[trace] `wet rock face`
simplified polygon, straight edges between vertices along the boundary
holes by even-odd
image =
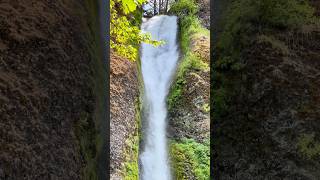
[[[223,118],[215,119],[213,124],[214,130],[213,135],[216,142],[213,149],[216,154],[214,158],[216,179],[294,179],[313,180],[320,179],[320,137],[320,127],[319,123],[320,113],[320,94],[319,90],[320,86],[320,44],[318,40],[320,35],[317,29],[304,38],[284,32],[278,34],[276,38],[281,40],[288,49],[289,53],[273,47],[270,43],[255,41],[250,49],[246,50],[246,59],[247,65],[245,71],[237,78],[241,83],[236,87],[237,95],[231,100],[230,113]]]
[[[181,97],[176,103],[174,107],[169,110],[169,122],[168,129],[170,138],[180,140],[184,138],[192,138],[198,142],[202,142],[210,137],[210,109],[209,105],[210,93],[210,83],[209,70],[201,70],[189,69],[184,78],[184,85],[182,89]],[[192,52],[202,59],[203,63],[210,63],[209,51],[210,45],[210,41],[208,37],[204,36],[200,36],[191,40],[191,44]]]
[[[124,150],[126,146],[126,141],[129,136],[133,134],[137,125],[135,117],[135,101],[137,100],[139,93],[137,70],[136,64],[126,59],[120,57],[111,52],[110,61],[110,110],[111,114],[110,131],[110,168],[111,179],[121,179],[121,175],[120,173],[122,166],[125,157]]]
[[[186,75],[186,85],[181,96],[181,98],[175,107],[170,110],[169,115],[169,133],[171,138],[176,139],[191,138],[196,140],[201,143],[209,137],[210,122],[210,118],[208,110],[205,105],[208,105],[209,99],[209,90],[210,86],[209,81],[209,72],[200,72],[192,71]]]
[[[87,24],[85,14],[86,10],[79,1],[71,1],[5,0],[0,2],[0,138],[0,179],[16,180],[31,179],[80,179],[84,163],[79,149],[79,145],[74,130],[75,123],[79,121],[81,112],[93,116],[94,103],[91,62],[92,58],[88,50],[87,27],[80,24]]]

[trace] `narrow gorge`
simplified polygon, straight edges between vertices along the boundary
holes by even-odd
[[[111,179],[152,179],[156,180],[181,179],[209,179],[209,140],[210,119],[209,90],[210,86],[209,73],[210,54],[209,17],[209,1],[199,1],[199,5],[194,1],[187,1],[172,2],[166,15],[158,15],[151,17],[143,17],[137,24],[141,26],[142,33],[149,33],[153,41],[159,41],[155,44],[147,42],[136,48],[140,49],[139,56],[134,62],[115,55],[111,56],[111,135]],[[125,131],[119,131],[120,127]]]

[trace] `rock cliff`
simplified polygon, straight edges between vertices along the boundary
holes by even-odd
[[[97,20],[97,5],[92,1],[60,0],[54,1],[24,0],[5,0],[0,2],[0,150],[0,179],[35,179],[95,179],[99,173],[97,169],[98,163],[97,159],[100,150],[102,131],[98,127],[101,122],[107,120],[104,116],[106,88],[100,84],[106,84],[105,65],[99,53],[100,44],[98,38],[99,30],[95,20]]]

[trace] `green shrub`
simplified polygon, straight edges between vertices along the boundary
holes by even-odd
[[[209,141],[206,141],[204,144],[198,143],[192,139],[184,139],[181,141],[172,141],[170,144],[170,153],[171,161],[173,165],[173,168],[175,179],[194,179],[205,180],[210,178],[210,148]]]
[[[139,26],[141,22],[142,14],[140,7],[146,0],[110,0],[110,11],[111,9],[110,18],[110,47],[118,54],[129,59],[130,60],[135,61],[138,57],[139,46],[142,42],[151,44],[157,46],[164,42],[156,41],[151,39],[151,35],[148,33],[141,33]]]
[[[198,37],[199,36],[209,36],[209,34],[210,32],[201,25],[200,21],[197,16],[193,15],[189,15],[191,16],[185,16],[180,18],[180,32],[181,48],[182,50],[185,54],[192,49],[190,49],[192,39],[194,39]]]
[[[199,9],[197,5],[194,0],[179,0],[172,4],[170,9],[170,13],[172,13],[180,17],[192,15],[195,15],[197,13]]]
[[[139,136],[136,134],[127,139],[126,144],[126,161],[124,165],[124,180],[134,180],[139,179],[139,168],[138,163],[139,145]]]

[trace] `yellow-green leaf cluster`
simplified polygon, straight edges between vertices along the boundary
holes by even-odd
[[[163,42],[156,41],[151,39],[151,34],[141,33],[139,26],[133,23],[134,19],[134,12],[135,14],[146,0],[110,0],[110,8],[111,12],[110,17],[110,46],[116,53],[133,61],[137,60],[139,49],[139,45],[143,42],[151,44],[157,46]],[[142,13],[143,12],[137,12]]]

